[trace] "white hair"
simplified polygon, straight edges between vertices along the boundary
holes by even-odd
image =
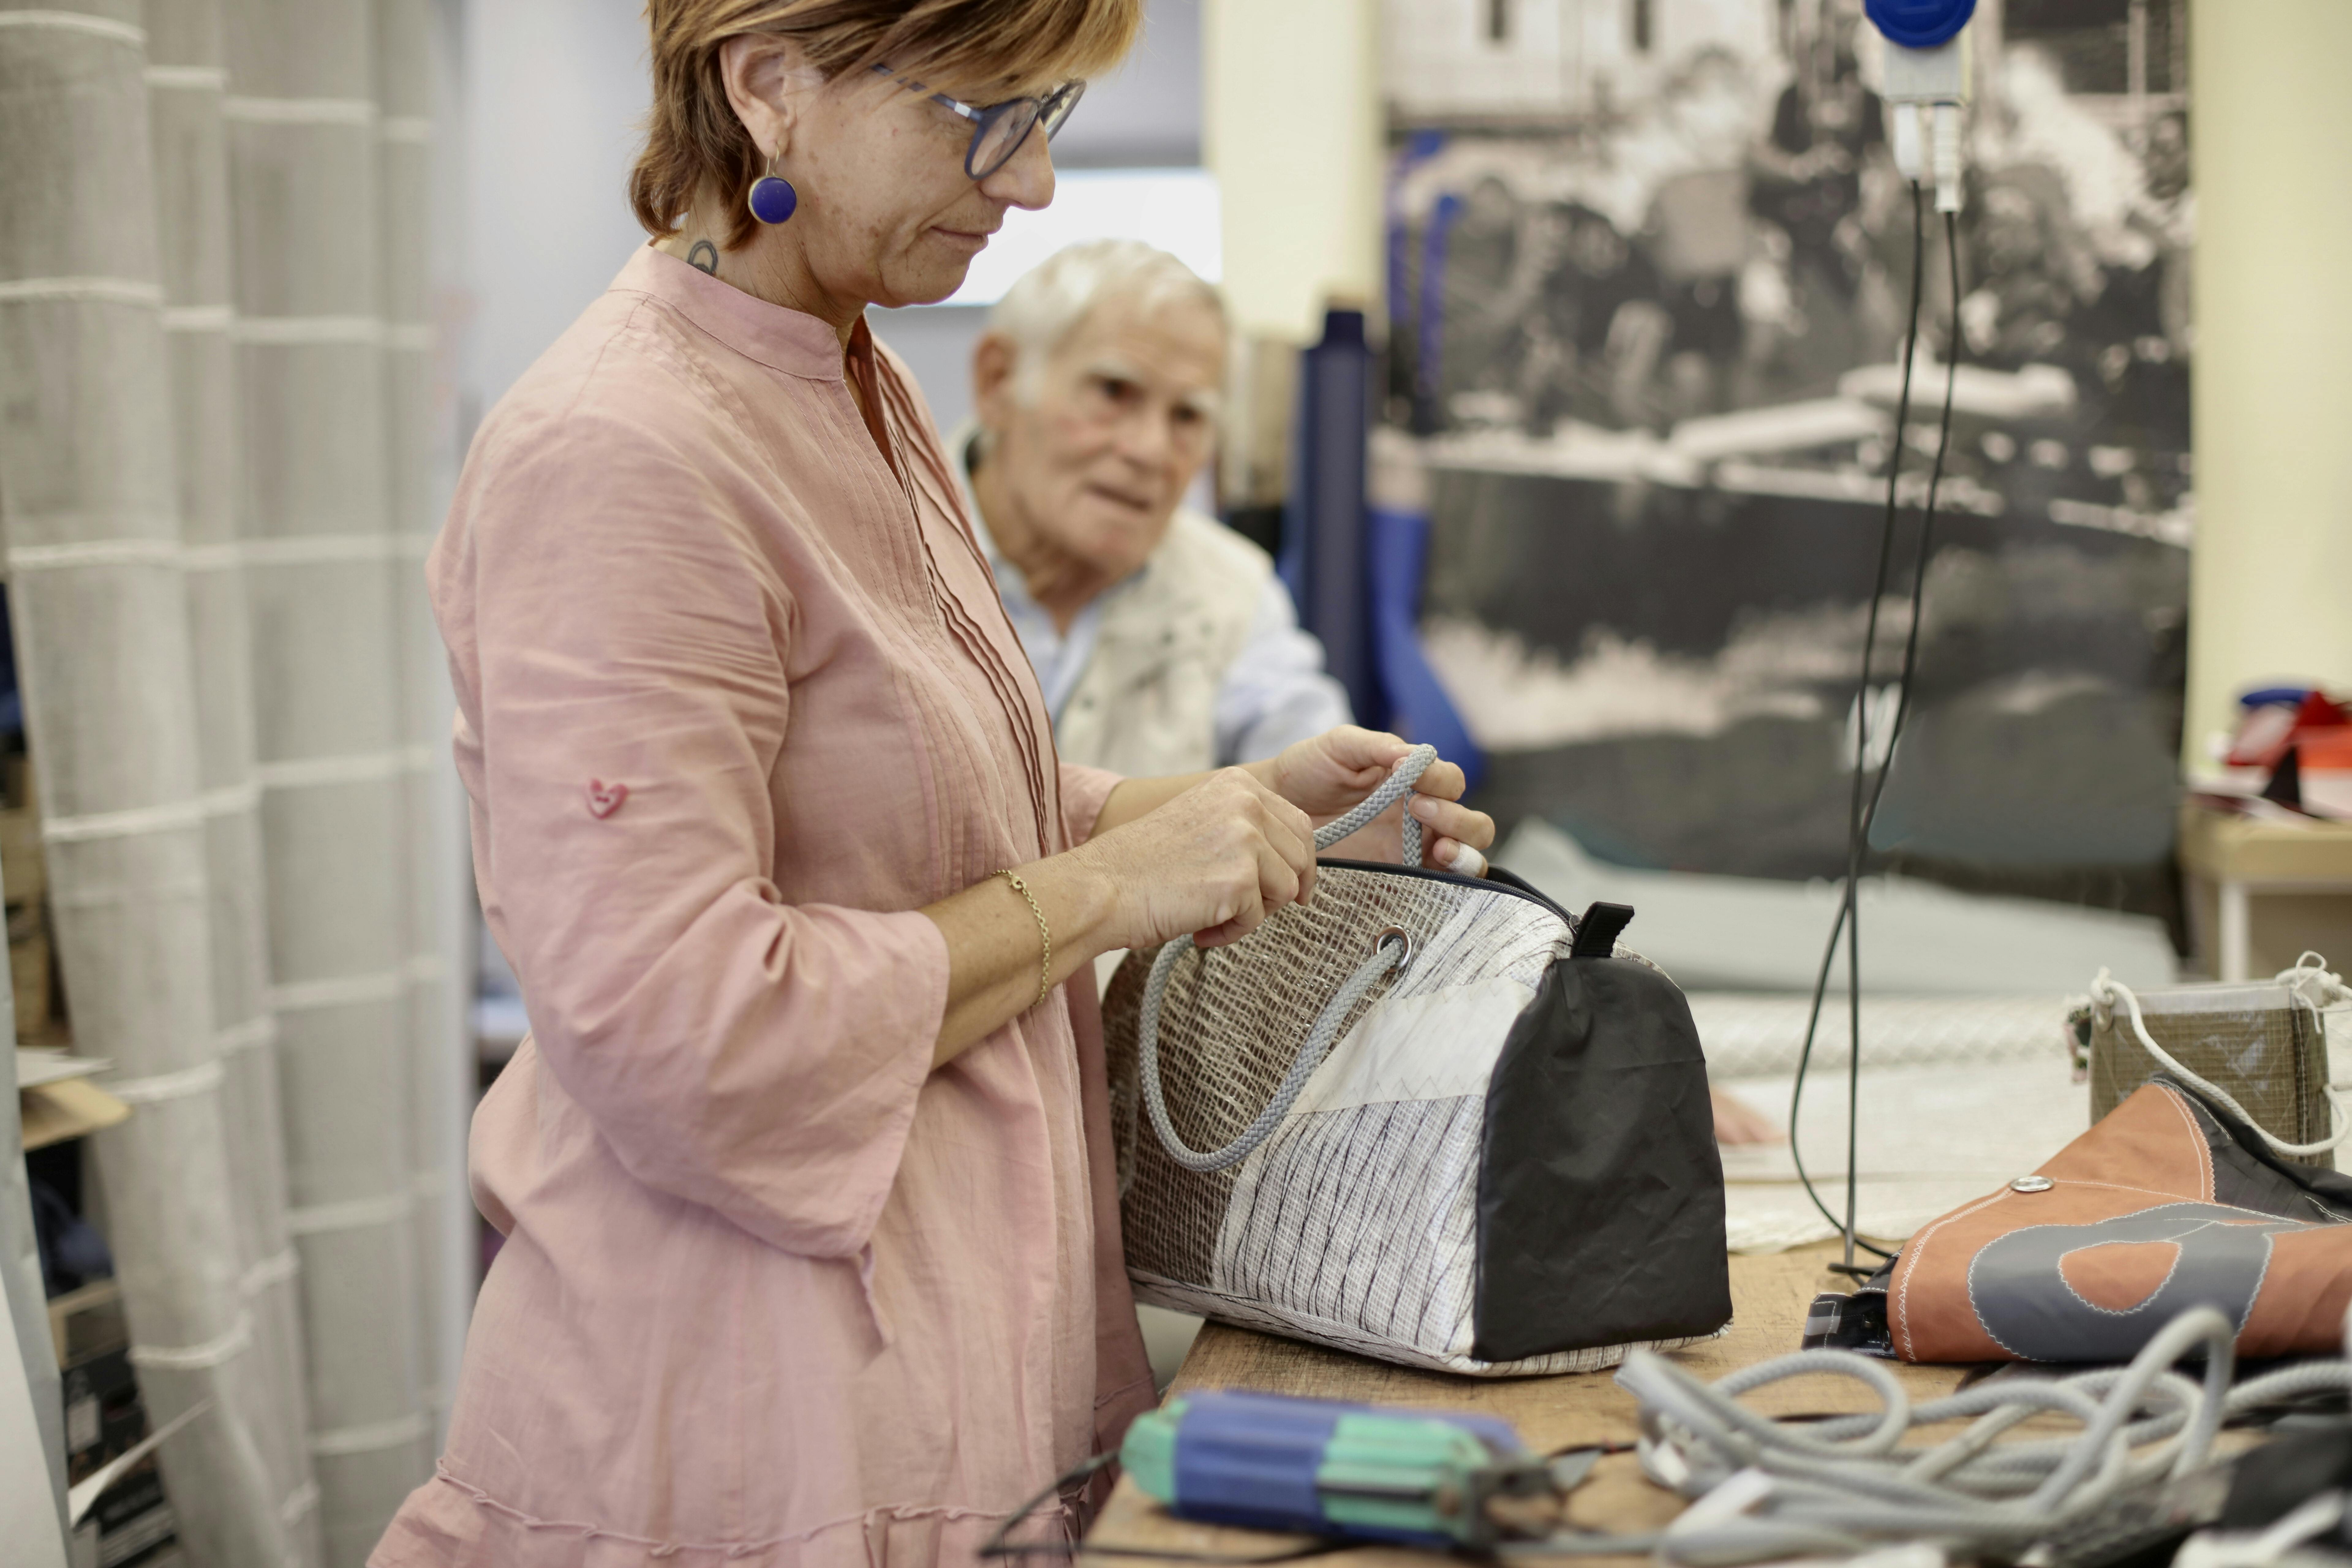
[[[1102,239],[1067,246],[1018,279],[991,310],[988,331],[1004,337],[1014,349],[1013,393],[1022,404],[1034,403],[1048,361],[1098,305],[1112,300],[1130,300],[1146,310],[1177,299],[1197,300],[1216,312],[1222,332],[1228,322],[1220,293],[1174,256],[1135,239]]]

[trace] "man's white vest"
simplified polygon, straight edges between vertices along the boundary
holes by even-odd
[[[1274,566],[1263,549],[1202,512],[1180,507],[1145,572],[1103,597],[1097,646],[1055,726],[1061,757],[1127,775],[1146,777],[1202,771],[1217,766],[1214,713],[1221,685],[1245,644]]]

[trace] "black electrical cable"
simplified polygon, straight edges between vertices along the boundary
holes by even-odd
[[[1919,182],[1910,182],[1914,247],[1909,308],[1894,433],[1889,454],[1885,500],[1874,589],[1870,603],[1854,715],[1856,740],[1853,795],[1849,810],[1848,862],[1844,889],[1813,990],[1811,1009],[1793,1087],[1789,1135],[1792,1161],[1811,1201],[1827,1221],[1849,1237],[1847,1263],[1852,1264],[1851,1229],[1823,1203],[1803,1164],[1797,1121],[1802,1089],[1838,941],[1854,910],[1858,861],[1858,836],[1863,800],[1871,668],[1879,616],[1898,518],[1898,493],[1924,279],[1924,195]],[[1849,1156],[1849,1183],[1854,1173]]]
[[[1901,733],[1909,710],[1920,635],[1925,576],[1931,549],[1939,487],[1948,456],[1958,362],[1962,350],[1959,316],[1960,278],[1957,240],[1957,214],[1944,213],[1951,300],[1947,351],[1947,384],[1940,417],[1937,446],[1926,496],[1910,600],[1910,617],[1897,692],[1897,705],[1890,725],[1889,750]],[[1865,837],[1874,821],[1891,768],[1882,770],[1874,784],[1863,826]]]
[[[1887,765],[1879,771],[1861,822],[1861,837],[1865,845],[1891,773],[1893,749],[1909,712],[1922,616],[1925,574],[1931,549],[1937,500],[1948,453],[1958,363],[1963,348],[1958,314],[1960,282],[1955,216],[1947,212],[1945,225],[1951,292],[1951,309],[1948,339],[1947,386],[1939,424],[1938,442],[1927,494],[1909,604],[1910,620],[1887,747]],[[1830,965],[1841,931],[1854,906],[1852,884],[1829,939],[1792,1096],[1791,1146],[1793,1155],[1795,1120]],[[1856,1048],[1849,1071],[1849,1214],[1857,1176],[1852,1152],[1858,1086],[1858,1009],[1854,1007],[1849,1023]],[[1799,1160],[1800,1174],[1815,1205],[1832,1225],[1837,1224],[1805,1175]],[[1853,1237],[1854,1244],[1885,1260],[1894,1255]],[[1839,1271],[1866,1275],[1849,1260]],[[1874,652],[1873,637],[1865,641],[1865,668]],[[1865,722],[1858,707],[1857,726]]]
[[[1864,769],[1868,758],[1869,680],[1897,516],[1897,486],[1906,432],[1924,271],[1923,191],[1916,182],[1912,184],[1914,227],[1913,286],[1877,573],[1867,626],[1855,710],[1856,740],[1854,787],[1849,819],[1848,866],[1844,891],[1816,980],[1808,1025],[1793,1086],[1789,1133],[1792,1158],[1810,1200],[1847,1241],[1846,1258],[1837,1270],[1853,1275],[1870,1272],[1853,1263],[1856,1247],[1886,1260],[1895,1255],[1859,1238],[1854,1226],[1858,1187],[1859,990],[1858,887],[1862,858],[1892,769],[1894,748],[1908,715],[1917,658],[1926,574],[1941,479],[1948,456],[1958,365],[1962,350],[1959,319],[1960,283],[1955,214],[1944,214],[1951,294],[1947,348],[1947,380],[1936,453],[1926,494],[1909,602],[1909,623],[1883,765],[1864,800]],[[1847,1213],[1843,1222],[1829,1210],[1803,1167],[1797,1134],[1798,1111],[1832,966],[1841,934],[1848,942],[1850,1035]]]

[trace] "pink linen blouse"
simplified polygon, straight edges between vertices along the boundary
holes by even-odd
[[[869,414],[861,419],[835,331],[646,247],[491,413],[476,441],[427,574],[458,694],[456,738],[485,917],[520,980],[533,1031],[476,1112],[469,1148],[475,1201],[507,1238],[478,1296],[445,1457],[392,1522],[371,1568],[960,1563],[1017,1504],[1116,1435],[1152,1394],[1119,1254],[1092,969],[934,1073],[950,958],[922,906],[1085,838],[1116,777],[1056,762],[1047,711],[968,524],[928,410],[903,365],[856,326],[847,353]]]

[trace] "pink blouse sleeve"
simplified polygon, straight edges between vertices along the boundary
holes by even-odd
[[[1082,844],[1091,837],[1097,821],[1110,793],[1125,780],[1124,776],[1089,766],[1064,762],[1059,763],[1059,783],[1065,827],[1071,845]]]
[[[784,903],[771,876],[775,832],[769,783],[793,700],[782,663],[793,607],[736,526],[716,483],[625,429],[580,431],[569,421],[559,444],[516,454],[460,495],[457,527],[471,522],[440,574],[465,574],[478,648],[485,852],[541,1057],[631,1173],[650,1186],[713,1208],[763,1241],[804,1257],[849,1257],[864,1247],[892,1184],[945,1008],[949,960],[941,933],[923,914]]]

